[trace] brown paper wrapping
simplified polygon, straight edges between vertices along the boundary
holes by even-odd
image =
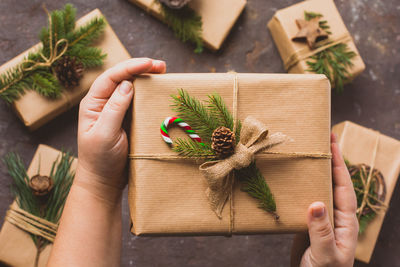
[[[26,126],[31,130],[35,130],[78,103],[86,94],[94,80],[104,71],[119,62],[131,57],[124,47],[109,24],[107,24],[102,35],[93,45],[101,49],[107,55],[103,66],[85,70],[84,75],[80,81],[80,86],[72,89],[64,89],[61,97],[57,99],[50,99],[40,95],[33,91],[29,90],[19,99],[12,104],[17,114]],[[2,73],[22,62],[22,61],[27,54],[37,49],[42,44],[37,44],[0,67],[0,73]],[[84,25],[96,17],[103,16],[100,10],[96,9],[77,21],[77,26]]]
[[[243,10],[246,4],[247,0],[192,0],[188,5],[202,17],[202,38],[206,46],[212,50],[218,50],[228,35],[231,29]],[[129,0],[157,18],[163,21],[160,9],[160,5],[154,0]]]
[[[15,267],[33,267],[36,254],[36,247],[31,237],[28,233],[5,220],[0,232],[0,263]],[[57,159],[61,157],[61,152],[55,149],[45,145],[39,145],[27,171],[28,176],[31,177],[37,174],[39,162],[40,159],[40,174],[49,176],[53,162]],[[50,244],[40,253],[39,263],[39,267],[43,267],[46,266],[52,248],[52,244]],[[73,164],[72,169],[76,168],[77,159]],[[15,201],[12,205],[17,205]]]
[[[352,164],[358,164],[363,163],[371,166],[373,159],[373,153],[376,140],[379,133],[373,130],[365,128],[349,121],[346,121],[334,126],[332,130],[338,137],[339,145],[345,158]],[[384,202],[386,206],[390,206],[390,200],[395,186],[400,173],[400,141],[394,139],[390,137],[380,134],[377,153],[374,164],[375,168],[381,171],[384,177],[387,191],[386,198]],[[364,233],[359,236],[356,252],[356,259],[367,263],[370,261],[386,212],[382,210],[368,225]]]
[[[322,20],[327,20],[329,26],[332,33],[328,39],[334,41],[347,34],[350,35],[333,1],[334,0],[310,0],[308,1],[304,1],[283,9],[277,11],[268,24],[269,29],[284,63],[295,53],[300,50],[306,48],[308,52],[310,50],[305,42],[295,42],[291,40],[297,33],[299,29],[296,24],[295,19],[304,19],[304,11],[321,13],[323,16]],[[353,79],[365,69],[364,63],[352,39],[345,42],[348,46],[350,50],[355,52],[358,55],[351,60],[355,65],[348,70],[352,76],[351,79]],[[300,61],[289,70],[289,73],[311,73],[306,70],[310,67],[306,64],[307,59]]]
[[[171,94],[176,94],[178,88],[183,88],[195,97],[205,100],[208,94],[216,92],[222,96],[232,112],[234,79],[236,75],[238,82],[238,118],[241,120],[250,115],[270,126],[270,133],[281,132],[291,137],[293,141],[274,147],[270,151],[295,152],[310,152],[330,153],[330,84],[324,75],[256,74],[169,74],[140,76],[134,83],[135,93],[133,109],[133,122],[130,139],[130,153],[134,155],[143,154],[162,154],[175,155],[161,138],[159,127],[164,119],[175,114],[170,107]],[[211,209],[205,194],[206,184],[198,169],[200,164],[186,159],[170,160],[138,159],[130,159],[129,202],[133,225],[132,232],[137,235],[180,235],[184,234],[211,235],[229,234],[230,216],[230,204],[226,204],[220,221]],[[275,221],[271,215],[257,207],[257,201],[240,190],[240,185],[235,183],[233,197],[234,223],[232,233],[237,234],[248,234],[280,232],[294,232],[306,230],[306,210],[313,201],[323,201],[327,206],[332,217],[331,159],[318,159],[300,158],[294,159],[270,157],[256,155],[257,165],[264,175],[275,197],[280,221]],[[179,128],[171,127],[170,134],[173,139],[182,132]]]

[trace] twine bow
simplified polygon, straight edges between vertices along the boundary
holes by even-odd
[[[362,193],[363,197],[362,202],[360,206],[357,210],[357,216],[359,220],[363,214],[363,210],[368,207],[377,213],[382,209],[386,209],[387,207],[385,203],[380,199],[369,193],[372,182],[374,178],[378,180],[378,175],[380,175],[379,171],[373,168],[368,166],[371,169],[367,170],[367,165],[363,164],[360,166],[359,173],[362,184],[362,189],[356,188],[355,186],[355,190]],[[377,204],[372,204],[370,199],[373,199]],[[384,200],[386,191],[382,196],[383,201]],[[384,186],[384,180],[383,183]]]
[[[208,186],[206,193],[212,209],[220,219],[222,218],[221,214],[224,206],[228,198],[231,193],[231,189],[234,181],[231,174],[233,170],[238,170],[249,166],[254,160],[255,154],[265,149],[270,148],[283,142],[287,139],[286,135],[280,133],[276,133],[269,136],[269,132],[267,126],[253,117],[249,116],[244,120],[240,135],[240,141],[236,146],[234,154],[223,160],[212,161],[203,163],[199,168],[200,171],[206,179]]]
[[[69,44],[67,39],[63,38],[59,40],[57,40],[53,48],[53,25],[52,18],[49,12],[45,6],[43,6],[44,11],[45,11],[48,16],[49,26],[49,57],[47,57],[41,52],[39,52],[39,56],[44,60],[44,62],[40,62],[32,60],[26,59],[23,61],[22,70],[25,71],[30,71],[40,67],[51,67],[54,62],[56,61],[65,54],[68,48]],[[23,66],[26,64],[31,64],[30,63],[34,65],[27,67]],[[58,52],[60,48],[63,44],[65,44],[64,45],[60,52]]]

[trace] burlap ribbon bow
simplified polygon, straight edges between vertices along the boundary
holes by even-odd
[[[240,134],[240,142],[236,145],[234,154],[223,160],[219,160],[207,162],[200,165],[199,169],[205,178],[208,184],[206,194],[209,200],[212,209],[220,219],[224,205],[231,193],[234,180],[233,174],[233,170],[238,170],[249,166],[254,160],[255,154],[261,151],[272,147],[283,142],[287,139],[287,136],[281,133],[275,133],[271,135],[268,135],[269,132],[267,126],[253,117],[249,116],[243,122]]]

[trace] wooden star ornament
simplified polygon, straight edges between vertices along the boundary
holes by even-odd
[[[311,50],[315,48],[316,41],[317,42],[328,38],[328,33],[320,27],[319,22],[319,18],[314,18],[309,20],[298,19],[297,18],[296,23],[299,28],[299,30],[295,37],[292,38],[293,41],[306,41]]]

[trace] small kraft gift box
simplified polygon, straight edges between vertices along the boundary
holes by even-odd
[[[303,1],[283,9],[277,11],[273,17],[268,23],[268,27],[282,59],[285,69],[290,73],[319,73],[324,74],[330,79],[332,86],[338,91],[343,91],[343,84],[349,82],[362,72],[365,68],[363,61],[337,9],[333,0],[311,0],[309,1]]]
[[[135,93],[130,141],[130,155],[129,203],[132,223],[132,232],[137,235],[219,235],[298,232],[307,230],[306,219],[307,209],[312,202],[321,201],[325,203],[332,219],[332,197],[330,135],[330,83],[324,75],[284,74],[247,74],[222,73],[218,74],[177,74],[141,75],[134,80]]]
[[[0,233],[0,265],[5,264],[6,266],[21,267],[42,267],[47,266],[47,263],[58,226],[58,222],[52,222],[44,219],[43,216],[37,216],[30,213],[25,209],[26,202],[16,199],[11,205],[6,215]],[[10,174],[24,180],[29,178],[29,190],[33,191],[32,195],[36,204],[45,202],[48,203],[52,201],[54,205],[49,205],[58,213],[51,215],[47,212],[50,208],[46,203],[46,214],[47,218],[53,218],[61,216],[62,208],[74,176],[77,160],[68,154],[45,145],[39,145],[31,162],[29,167],[26,171],[26,177],[20,176],[24,171],[23,164],[15,154],[7,157],[6,161]],[[24,193],[26,200],[32,199]],[[61,200],[58,204],[54,204],[57,200]],[[48,185],[44,191],[44,185]]]
[[[49,31],[56,32],[55,28],[61,33],[65,34],[65,38],[58,39],[57,34],[51,35],[47,34],[43,29],[41,33],[41,38],[47,46],[43,49],[43,43],[39,43],[11,60],[0,67],[0,97],[11,105],[20,119],[29,130],[35,130],[77,104],[86,94],[94,80],[103,72],[117,63],[130,58],[129,54],[105,19],[100,10],[95,9],[75,22],[75,9],[70,5],[66,5],[64,10],[49,12],[45,9],[49,18]],[[61,24],[66,30],[59,30]],[[93,35],[87,41],[88,35]]]
[[[174,30],[176,35],[184,41],[190,41],[197,46],[195,52],[202,52],[202,41],[207,48],[213,50],[218,50],[224,41],[246,5],[247,0],[220,0],[216,1],[212,0],[170,1],[166,0],[129,0],[157,18],[166,23]],[[173,3],[166,5],[169,2],[179,2],[174,7]],[[173,28],[179,23],[179,27]],[[197,25],[197,27],[190,26]],[[202,40],[197,40],[198,38]]]
[[[360,230],[356,252],[356,259],[368,263],[370,262],[388,207],[389,209],[390,200],[400,173],[400,141],[382,134],[372,129],[369,129],[349,121],[346,121],[333,126],[332,130],[338,137],[338,142],[344,157],[348,163],[350,172],[356,192],[358,204],[357,216],[360,222]]]

